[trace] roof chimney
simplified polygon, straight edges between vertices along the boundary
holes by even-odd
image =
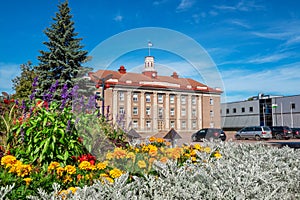
[[[176,79],[180,78],[179,77],[177,73],[176,72],[172,72],[174,73],[170,76]]]
[[[119,73],[124,74],[126,74],[126,70],[124,66],[120,66],[119,70],[118,68]]]

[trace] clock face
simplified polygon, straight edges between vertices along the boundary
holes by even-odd
[[[152,76],[155,77],[156,75],[156,73],[153,73]]]

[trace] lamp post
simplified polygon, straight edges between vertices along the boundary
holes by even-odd
[[[294,103],[290,102],[290,107],[291,121],[291,128],[293,128],[293,107]]]
[[[102,102],[102,111],[101,113],[103,117],[104,115],[105,100],[105,96],[104,92],[106,88],[105,87],[105,83],[108,79],[112,78],[113,75],[111,74],[108,75],[103,78],[100,78],[94,75],[91,75],[98,80],[96,85],[96,89],[98,87],[99,89],[99,84],[101,84],[102,90],[102,97],[100,99]]]

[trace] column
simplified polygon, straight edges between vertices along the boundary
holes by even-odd
[[[158,109],[157,92],[154,92],[153,95],[152,110],[152,125],[153,123],[152,130],[153,132],[157,132],[158,128]]]
[[[182,95],[178,94],[176,96],[176,108],[175,106],[176,114],[176,128],[179,130],[181,130],[181,122],[180,124],[181,120],[180,121],[181,117],[181,96]]]
[[[113,121],[115,124],[118,113],[118,103],[117,105],[118,99],[118,92],[117,90],[113,90],[113,98],[112,109]]]
[[[188,94],[187,103],[187,128],[188,130],[192,130],[192,119],[191,121],[192,117],[192,100],[191,102],[192,97],[191,94]]]
[[[170,116],[169,118],[170,113],[169,106],[170,108],[169,103],[170,103],[169,96],[171,94],[167,93],[166,92],[165,99],[164,109],[165,123],[165,129],[168,130],[170,129]]]
[[[140,110],[138,111],[140,115],[140,130],[143,131],[144,131],[145,127],[145,117],[144,119],[145,113],[145,92],[141,92],[140,95],[140,105],[138,109]]]
[[[198,95],[200,96],[197,96],[198,100],[197,111],[196,109],[198,121],[197,125],[199,130],[200,129],[203,128],[202,117],[203,114],[202,111],[203,113],[202,108],[202,100],[203,96],[202,95]]]
[[[126,123],[127,127],[124,128],[130,128],[129,125],[131,123],[132,117],[131,119],[132,111],[131,103],[132,97],[132,91],[127,91],[126,100],[126,114],[125,112],[126,119]]]

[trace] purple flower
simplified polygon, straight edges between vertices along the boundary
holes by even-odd
[[[33,84],[32,82],[32,87],[36,87],[38,82],[38,77],[37,75],[34,79]]]
[[[24,99],[22,102],[22,105],[21,107],[24,111],[26,108],[26,103]]]
[[[47,102],[50,102],[52,98],[52,94],[50,93],[48,94],[44,94],[43,96],[43,100]]]
[[[18,107],[19,104],[19,101],[17,100],[16,99],[15,103]]]
[[[70,93],[70,94],[73,98],[77,98],[78,96],[78,92],[79,86],[77,85],[75,85],[72,89]]]
[[[87,106],[87,109],[94,109],[95,105],[95,101],[94,96],[90,96],[89,99]]]
[[[67,99],[68,97],[68,88],[67,84],[64,84],[63,89],[62,87],[61,95],[62,99]]]
[[[69,132],[70,130],[71,122],[72,121],[68,120],[67,125],[66,132]]]
[[[36,90],[35,88],[30,96],[30,97],[31,102],[34,98],[35,96]]]
[[[68,99],[63,99],[61,105],[60,104],[60,109],[62,109],[63,110],[66,104],[67,100]]]
[[[59,83],[57,79],[56,82],[56,83],[51,85],[50,90],[49,88],[49,93],[54,93],[55,92],[57,87],[58,87],[58,83]]]

